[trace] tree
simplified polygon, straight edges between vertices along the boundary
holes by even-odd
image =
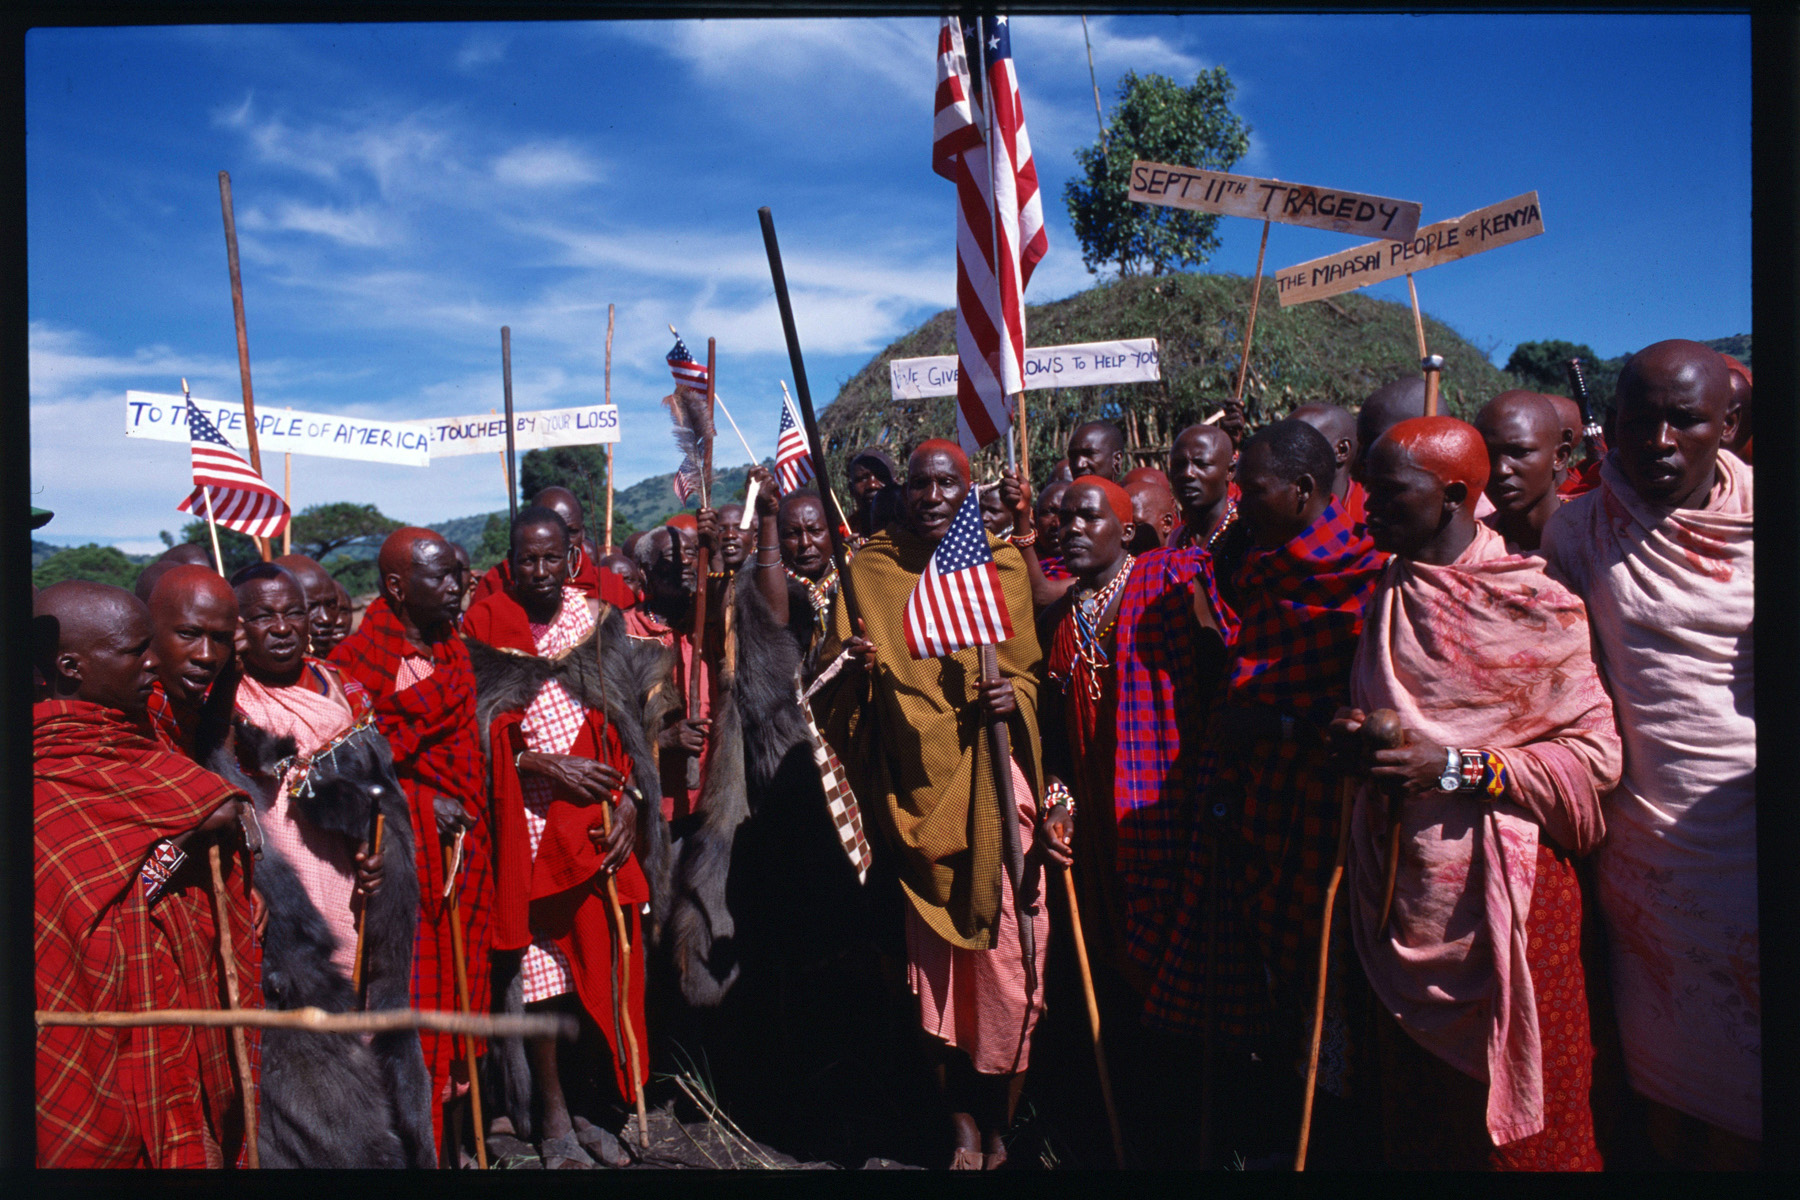
[[[345,502],[336,502],[311,506],[292,518],[291,539],[294,551],[321,562],[336,550],[385,536],[401,527],[401,522],[384,516],[374,505]]]
[[[584,510],[587,536],[599,546],[604,546],[603,533],[607,470],[604,445],[580,445],[528,451],[520,460],[519,477],[522,504],[549,486],[565,487],[576,496]],[[623,514],[615,509],[612,540],[615,547],[636,530]],[[502,526],[501,558],[507,551],[507,530]]]
[[[221,526],[217,530],[226,577],[243,568],[261,560],[261,555],[254,539]],[[182,542],[202,545],[210,551],[211,543],[207,520],[203,518],[186,523],[182,531]]]
[[[1513,376],[1520,387],[1544,393],[1573,396],[1567,370],[1568,359],[1579,357],[1582,362],[1583,375],[1588,385],[1592,407],[1597,417],[1611,408],[1619,374],[1625,358],[1601,359],[1588,345],[1553,339],[1518,344],[1503,369]]]
[[[134,587],[144,565],[133,561],[115,547],[89,543],[79,547],[64,549],[52,555],[33,571],[32,584],[41,589],[56,583],[74,579],[109,584],[129,589]]]
[[[1122,274],[1161,273],[1173,267],[1202,264],[1219,246],[1216,215],[1136,203],[1128,198],[1132,163],[1139,159],[1227,172],[1248,151],[1251,128],[1229,109],[1235,88],[1223,66],[1199,73],[1193,86],[1185,89],[1168,76],[1128,72],[1119,84],[1119,98],[1106,133],[1097,144],[1075,151],[1085,176],[1068,180],[1063,195],[1089,271],[1096,274],[1102,264],[1118,262]]]
[[[500,513],[489,514],[476,554],[472,555],[471,567],[474,572],[482,575],[508,556],[510,549],[510,539],[508,523]]]

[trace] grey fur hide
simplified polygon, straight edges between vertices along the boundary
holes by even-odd
[[[726,901],[737,830],[755,811],[754,797],[762,796],[795,746],[810,746],[794,693],[801,657],[792,636],[776,620],[745,572],[736,582],[727,657],[720,674],[720,699],[713,712],[712,749],[700,803],[701,826],[682,840],[674,873],[674,896],[669,922],[673,956],[686,1002],[697,1007],[715,1007],[722,1001],[740,974],[736,923]]]
[[[270,1029],[262,1037],[258,1146],[265,1167],[435,1167],[430,1080],[415,1029],[378,1034],[367,1044],[360,1037]],[[358,843],[369,836],[376,806],[384,817],[382,885],[365,909],[363,952],[368,1009],[410,1008],[412,952],[420,902],[409,807],[395,775],[388,742],[372,727],[314,766],[312,791],[294,796],[295,809],[309,823]],[[358,1003],[350,982],[330,960],[335,941],[329,926],[303,888],[291,864],[268,842],[254,878],[270,913],[263,948],[263,991],[271,1010],[316,1006],[330,1012],[354,1012]],[[251,790],[261,816],[268,812],[277,784],[267,778],[272,765],[294,752],[294,741],[238,722],[238,750],[258,777]]]
[[[608,605],[595,634],[556,661],[505,651],[471,638],[465,639],[477,683],[477,720],[484,755],[491,755],[488,732],[496,715],[527,707],[547,680],[556,679],[583,707],[604,709],[633,764],[632,781],[644,798],[637,806],[636,855],[652,892],[649,936],[656,941],[669,911],[671,858],[668,826],[662,815],[660,774],[654,740],[672,705],[672,655],[661,645],[627,636],[621,614]],[[491,1038],[494,1053],[487,1056],[491,1084],[519,1136],[531,1138],[531,1071],[521,1038]],[[524,1012],[519,952],[493,954],[492,994],[501,1012]],[[595,637],[600,637],[604,656],[604,678],[596,659]]]

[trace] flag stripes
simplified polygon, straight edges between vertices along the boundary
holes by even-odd
[[[177,511],[207,517],[209,489],[212,515],[217,524],[255,538],[277,537],[289,522],[289,509],[279,494],[269,487],[195,405],[188,404],[193,490],[177,507]]]
[[[793,409],[791,399],[784,395],[776,450],[775,471],[780,492],[785,496],[815,479],[815,474],[807,442]]]
[[[1013,630],[986,531],[982,524],[975,490],[971,487],[905,606],[903,626],[909,651],[916,658],[940,657],[975,645],[994,645],[1013,637]]]

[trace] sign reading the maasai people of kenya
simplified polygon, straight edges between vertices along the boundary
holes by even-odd
[[[257,436],[262,453],[291,453],[414,466],[429,466],[430,454],[428,439],[414,423],[339,416],[265,407],[257,413]],[[126,436],[187,443],[191,436],[183,396],[130,391],[126,393]],[[248,447],[243,406],[238,400],[225,403],[194,398],[192,402],[237,450]]]
[[[567,408],[514,413],[514,444],[517,452],[562,446],[610,443],[620,441],[619,408],[608,403]],[[428,431],[431,456],[444,457],[506,450],[506,419],[503,415],[485,414],[414,421],[406,424]]]
[[[1038,389],[1152,381],[1160,379],[1157,340],[1149,338],[1026,349],[1024,357],[1025,389]],[[909,399],[956,394],[958,379],[958,361],[955,355],[890,360],[892,398]]]
[[[1180,166],[1138,161],[1133,164],[1129,199],[1141,203],[1278,222],[1378,238],[1409,239],[1416,233],[1422,207],[1418,203],[1364,194]]]
[[[1453,219],[1420,228],[1412,239],[1375,242],[1284,269],[1275,276],[1282,307],[1334,295],[1456,260],[1544,233],[1537,195],[1534,191]]]

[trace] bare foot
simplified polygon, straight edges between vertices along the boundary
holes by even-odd
[[[951,1117],[955,1135],[955,1149],[950,1170],[983,1170],[984,1156],[982,1152],[980,1131],[972,1115],[961,1112],[952,1112]]]

